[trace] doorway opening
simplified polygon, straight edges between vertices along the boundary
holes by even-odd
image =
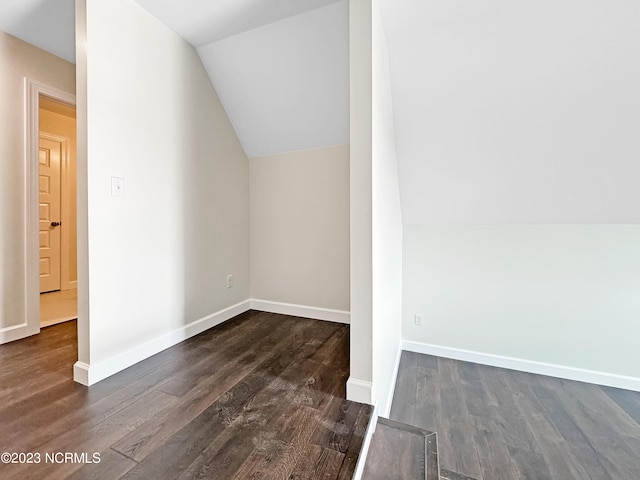
[[[76,155],[76,101],[75,96],[51,86],[26,78],[25,82],[26,98],[26,141],[27,191],[26,272],[26,335],[38,334],[41,327],[77,318],[77,286]],[[41,322],[41,309],[45,316]]]
[[[45,327],[77,318],[77,242],[76,195],[76,107],[40,94],[39,98],[38,191],[39,250],[40,326]]]

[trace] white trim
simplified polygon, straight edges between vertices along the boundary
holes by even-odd
[[[75,381],[83,385],[90,386],[89,379],[89,369],[90,371],[89,365],[83,362],[78,361],[74,364],[73,369],[74,381]]]
[[[71,240],[69,225],[72,223],[71,219],[77,219],[76,206],[71,204],[70,192],[77,183],[75,168],[72,173],[71,160],[71,139],[67,137],[63,137],[64,152],[60,170],[61,188],[60,207],[60,221],[62,222],[61,235],[61,240],[60,263],[61,268],[60,277],[60,290],[69,290],[75,286],[77,289],[77,280],[70,281],[70,266],[72,258]],[[76,246],[75,258],[77,264],[77,244]],[[75,147],[77,150],[77,141]]]
[[[25,122],[24,126],[25,144],[25,216],[26,220],[24,233],[25,257],[24,269],[25,275],[25,296],[24,300],[26,328],[21,332],[22,337],[40,333],[39,283],[38,226],[38,176],[39,170],[38,161],[39,127],[39,96],[43,95],[64,103],[75,106],[76,100],[75,96],[52,86],[25,77]],[[5,336],[0,334],[0,343],[5,343]]]
[[[372,437],[376,429],[378,417],[378,410],[377,405],[374,405],[370,419],[363,442],[359,457],[357,462],[355,471],[353,476],[353,480],[361,480],[367,460],[368,452],[372,439]]]
[[[631,390],[640,392],[640,378],[553,364],[491,354],[409,341],[403,341],[403,350],[476,363],[503,368],[571,380]]]
[[[195,321],[155,339],[96,364],[90,365],[78,361],[74,366],[74,381],[89,386],[98,382],[187,339],[228,320],[249,310],[251,305],[250,300],[246,300]]]
[[[372,404],[372,382],[368,381],[361,380],[350,376],[347,382],[346,389],[347,387],[347,399],[351,401],[368,404]]]
[[[2,344],[10,342],[29,336],[27,323],[25,322],[18,325],[6,327],[0,329],[0,344]]]
[[[389,392],[385,404],[383,404],[380,414],[382,417],[389,418],[391,408],[396,385],[400,362],[402,352],[403,348],[403,343],[401,340],[398,345],[397,355],[395,360],[393,374],[391,383],[388,387]]]
[[[350,324],[350,312],[348,311],[301,305],[278,302],[258,299],[251,299],[251,308],[254,310],[314,319],[346,324]]]
[[[74,380],[84,385],[92,385],[147,358],[238,315],[252,309],[274,313],[301,316],[308,318],[344,323],[348,323],[349,312],[259,300],[249,299],[214,313],[127,351],[96,364],[89,364],[78,361],[74,366]],[[349,379],[352,384],[351,389],[356,392],[357,398],[350,399],[364,403],[371,404],[371,383],[353,379]]]

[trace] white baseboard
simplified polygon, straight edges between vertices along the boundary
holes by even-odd
[[[304,317],[341,323],[349,323],[349,312],[343,311],[260,300],[249,299],[242,302],[202,318],[182,327],[99,363],[90,365],[82,362],[77,362],[74,366],[74,380],[84,385],[92,385],[147,358],[251,309],[275,313]],[[16,339],[25,334],[15,331]],[[0,344],[4,337],[0,330]],[[369,400],[362,403],[370,403]]]
[[[10,342],[29,336],[26,322],[18,325],[2,328],[0,330],[0,344],[2,344]]]
[[[256,299],[251,299],[251,309],[272,313],[289,315],[333,322],[346,324],[350,324],[350,312],[348,311],[329,309],[325,308],[301,305],[278,302]]]
[[[359,457],[357,462],[355,471],[353,476],[353,480],[361,480],[366,462],[370,445],[372,440],[372,437],[376,429],[378,417],[378,410],[377,405],[373,404],[373,409],[363,442]]]
[[[90,369],[88,364],[78,361],[73,365],[73,371],[74,381],[87,386],[92,385],[89,382],[89,371]]]
[[[403,341],[403,349],[414,352],[497,367],[560,378],[636,391],[640,391],[640,378],[559,365],[478,352],[411,341]]]
[[[368,381],[364,381],[350,376],[347,382],[347,398],[348,400],[371,405],[373,403],[372,392],[372,383]]]
[[[143,360],[221,323],[249,310],[251,306],[250,300],[246,300],[190,323],[182,327],[99,363],[91,365],[78,361],[74,366],[74,381],[89,386],[98,382]]]

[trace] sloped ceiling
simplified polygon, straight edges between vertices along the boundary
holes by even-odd
[[[248,156],[253,157],[338,144],[349,143],[349,63],[348,2],[345,0],[295,16],[198,48],[198,51],[242,143]]]
[[[247,155],[253,157],[338,144],[348,143],[349,132],[348,53],[348,0],[135,0],[144,8],[196,47]]]
[[[640,4],[634,0],[541,0],[533,2],[515,2],[508,0],[380,0],[388,44],[404,223],[417,224],[584,223],[640,223],[640,190],[637,185],[640,174],[640,87]]]
[[[639,223],[640,144],[637,140],[640,127],[640,4],[635,0],[542,0],[535,2],[514,2],[507,0],[380,0],[388,46],[404,221],[408,223]],[[348,0],[137,0],[145,8],[199,48],[200,55],[249,156],[255,156],[348,142]],[[0,0],[0,29],[73,62],[73,0]]]
[[[197,47],[208,44],[229,36],[235,35],[303,12],[311,10],[333,3],[339,0],[134,0],[161,21],[193,45]]]
[[[345,143],[349,142],[348,41],[348,0],[134,0],[143,8],[196,47],[248,156],[258,156]],[[67,60],[75,63],[74,0],[0,0],[0,29]]]
[[[0,0],[0,30],[8,33],[70,62],[75,63],[75,0]]]

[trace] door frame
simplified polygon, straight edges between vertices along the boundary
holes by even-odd
[[[38,156],[39,144],[39,100],[41,95],[70,106],[76,107],[76,96],[44,83],[25,77],[25,168],[26,217],[25,246],[25,309],[26,323],[19,326],[24,328],[18,329],[25,334],[16,335],[16,339],[40,333],[39,244],[39,212],[38,208],[39,200],[39,160]]]

